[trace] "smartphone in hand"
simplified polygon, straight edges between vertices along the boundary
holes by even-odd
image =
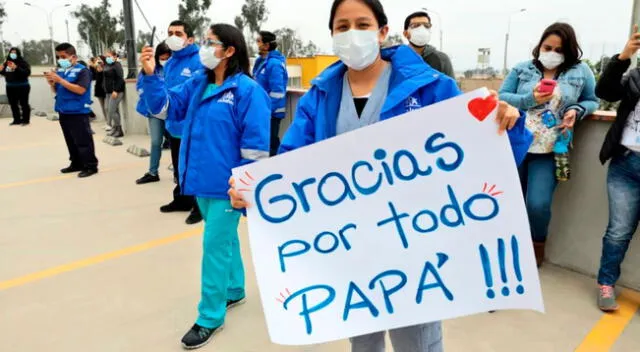
[[[541,93],[552,94],[555,89],[556,85],[557,87],[557,83],[555,80],[549,79],[544,79],[540,81],[540,86],[538,90]]]

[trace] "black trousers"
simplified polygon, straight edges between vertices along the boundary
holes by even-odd
[[[272,117],[271,120],[271,134],[270,139],[271,143],[270,144],[270,156],[273,156],[277,155],[278,150],[280,146],[280,139],[279,137],[280,127],[282,119]]]
[[[186,208],[191,207],[195,211],[199,212],[199,208],[196,201],[195,197],[181,194],[182,192],[179,181],[180,177],[179,162],[181,139],[173,137],[169,135],[169,139],[170,143],[174,177],[178,180],[178,182],[175,187],[173,191],[173,201],[177,206]]]
[[[88,114],[74,115],[60,114],[59,120],[65,140],[70,156],[71,165],[75,167],[87,170],[97,170],[98,166],[98,160],[95,155],[95,149],[93,137],[91,130]]]
[[[14,123],[18,124],[22,123],[26,124],[30,123],[30,119],[31,109],[29,103],[29,96],[31,88],[28,84],[25,86],[7,86],[6,89],[7,96],[12,112]]]

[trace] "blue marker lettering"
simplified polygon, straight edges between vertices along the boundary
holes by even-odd
[[[258,211],[263,218],[268,222],[277,224],[282,223],[288,220],[295,214],[297,207],[297,203],[294,197],[290,195],[281,195],[271,198],[268,203],[273,204],[283,201],[289,201],[291,204],[291,209],[288,214],[280,217],[272,216],[265,212],[263,204],[261,200],[261,195],[264,187],[270,183],[279,180],[283,178],[283,174],[275,174],[266,178],[259,183],[256,188],[255,193],[255,199]]]
[[[461,165],[464,159],[464,152],[461,147],[457,144],[453,142],[447,142],[440,144],[435,143],[439,140],[447,137],[442,133],[436,133],[429,137],[425,144],[425,149],[429,154],[434,154],[446,149],[451,149],[457,154],[456,158],[452,163],[448,163],[442,158],[438,158],[436,164],[439,168],[445,171],[450,172],[458,169]]]
[[[441,220],[443,224],[447,226],[452,228],[457,227],[461,225],[465,225],[464,219],[460,205],[453,190],[451,186],[447,186],[448,192],[449,197],[451,201],[451,204],[446,206],[442,208],[441,213]],[[457,218],[453,220],[449,220],[447,216],[447,211],[452,210]]]
[[[407,238],[401,220],[410,216],[406,213],[398,214],[394,205],[391,201],[388,204],[390,208],[392,215],[391,217],[378,222],[377,227],[381,227],[389,223],[395,223],[398,234],[400,237],[402,244],[405,249],[409,246]]]
[[[350,282],[347,295],[343,317],[343,321],[346,321],[348,319],[350,311],[353,309],[359,309],[368,308],[370,312],[373,317],[378,317],[379,313],[378,309],[374,305],[354,282]],[[352,303],[353,295],[355,291],[360,297],[361,301],[356,303]]]
[[[449,289],[445,285],[437,269],[430,262],[426,262],[425,267],[421,276],[420,285],[417,292],[416,299],[416,304],[421,304],[423,300],[423,295],[425,291],[440,288],[443,292],[449,301],[453,301],[454,299],[453,295]],[[426,282],[427,276],[430,272],[434,276],[435,282],[428,284]]]
[[[362,187],[359,182],[356,174],[358,169],[365,167],[371,172],[375,171],[374,170],[373,166],[369,163],[365,161],[359,161],[353,165],[352,170],[352,174],[351,174],[353,182],[355,188],[360,194],[365,195],[370,195],[376,192],[381,187],[382,183],[382,175],[380,172],[376,182],[373,186],[369,187]]]
[[[427,176],[432,174],[433,169],[429,166],[425,171],[421,170],[417,160],[414,155],[410,152],[406,150],[400,150],[395,154],[394,159],[394,171],[396,175],[400,180],[405,181],[410,181],[414,179],[418,176]],[[400,164],[403,158],[405,158],[409,161],[411,170],[412,170],[410,174],[406,175],[402,174],[402,169]]]
[[[299,315],[303,317],[305,321],[306,331],[309,336],[313,330],[311,319],[311,314],[319,311],[328,306],[335,298],[336,294],[335,289],[327,285],[316,285],[297,291],[285,300],[283,309],[288,310],[290,303],[298,297],[302,296],[302,309]],[[327,293],[327,297],[322,301],[316,304],[312,307],[308,307],[307,292],[322,290]]]
[[[292,185],[299,199],[303,210],[308,213],[310,210],[310,205],[306,196],[304,189],[307,186],[312,185],[316,182],[316,178],[311,178],[305,180],[298,184],[299,183],[292,183]]]
[[[300,240],[291,240],[282,245],[278,247],[278,252],[281,270],[284,274],[286,271],[285,258],[298,256],[308,252],[311,248],[310,244],[304,241]],[[303,247],[295,251],[285,253],[285,249],[293,245],[300,245]]]
[[[314,248],[320,253],[324,254],[328,254],[334,251],[339,247],[340,243],[338,237],[334,234],[330,232],[323,232],[316,237],[314,243]],[[320,248],[320,242],[323,238],[328,236],[331,237],[333,245],[327,250],[324,250]]]
[[[437,218],[436,214],[429,210],[423,210],[416,215],[413,219],[413,227],[416,232],[422,233],[426,234],[437,230],[439,226],[438,218]],[[420,219],[424,216],[429,216],[432,225],[428,228],[424,228],[420,226]]]
[[[344,176],[339,173],[335,172],[331,172],[324,176],[319,183],[318,188],[318,194],[320,199],[324,204],[329,206],[333,206],[337,205],[341,203],[347,198],[355,201],[356,198],[351,189],[347,180]],[[329,200],[324,194],[323,190],[326,183],[332,178],[336,178],[341,182],[344,187],[344,191],[337,199],[333,200]]]
[[[394,185],[394,181],[392,172],[389,166],[384,160],[387,156],[387,152],[383,149],[379,149],[375,151],[374,155],[375,159],[380,161],[382,162],[381,164],[383,168],[387,181],[389,185]]]
[[[494,197],[487,194],[482,193],[473,196],[466,201],[463,206],[466,215],[473,220],[480,221],[487,221],[492,219],[496,217],[499,213],[500,208],[498,202]],[[477,201],[481,201],[484,200],[488,200],[491,204],[492,210],[489,214],[485,216],[474,214],[472,208],[473,204]]]
[[[351,229],[356,231],[357,227],[358,226],[352,223],[348,224],[342,228],[339,232],[339,234],[340,238],[344,245],[346,250],[348,251],[352,248],[344,233]]]
[[[375,287],[377,282],[379,282],[381,287],[385,302],[386,309],[389,314],[393,314],[394,310],[390,298],[391,295],[399,291],[406,285],[407,281],[407,276],[402,271],[396,270],[390,270],[382,273],[377,276],[370,282],[369,287],[372,291]],[[387,289],[382,279],[393,276],[397,277],[400,279],[398,284],[389,289]]]

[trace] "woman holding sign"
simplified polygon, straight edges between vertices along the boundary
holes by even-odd
[[[519,171],[527,208],[538,267],[542,264],[551,215],[551,203],[558,181],[567,181],[570,176],[568,149],[572,139],[572,130],[576,121],[593,113],[598,108],[598,102],[595,92],[595,78],[589,66],[579,60],[582,54],[573,28],[565,23],[555,23],[547,28],[533,52],[533,59],[516,65],[505,80],[500,90],[500,98],[527,112],[526,126],[534,135],[534,141]]]
[[[237,232],[240,213],[232,209],[227,192],[227,184],[233,168],[269,157],[271,102],[264,90],[250,77],[248,51],[243,35],[237,28],[224,24],[216,24],[211,27],[206,40],[200,50],[201,63],[207,68],[206,74],[198,75],[184,83],[167,91],[163,81],[156,71],[153,49],[148,46],[142,51],[141,60],[145,74],[142,78],[142,97],[154,117],[168,116],[185,121],[180,158],[180,182],[184,193],[196,197],[205,222],[203,245],[201,299],[198,308],[200,317],[182,340],[183,348],[194,349],[204,346],[223,326],[227,309],[245,302],[244,273]]]
[[[333,37],[334,49],[341,60],[327,69],[315,80],[312,88],[300,101],[293,124],[285,135],[280,149],[281,153],[299,148],[436,103],[460,95],[456,82],[431,68],[408,46],[401,46],[380,50],[381,43],[385,40],[389,30],[387,17],[379,0],[335,0],[331,10],[329,28]],[[389,331],[396,352],[437,352],[443,350],[441,324],[437,322]],[[511,129],[510,136],[517,160],[522,160],[529,146],[531,136],[525,129],[519,111],[501,102],[498,117],[501,131]],[[351,339],[353,352],[380,352],[385,350],[384,331]],[[234,180],[230,181],[232,187],[229,191],[234,207],[243,209],[247,205],[241,194],[234,189]]]

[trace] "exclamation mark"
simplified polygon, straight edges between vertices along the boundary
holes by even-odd
[[[488,252],[484,245],[480,245],[480,254],[483,267],[484,271],[484,275],[486,286],[488,287],[487,294],[488,299],[495,299],[495,293],[493,289],[492,290],[493,284],[493,278],[491,270],[491,265]]]
[[[511,244],[513,256],[513,262],[515,274],[519,284],[516,289],[516,292],[522,296],[526,290],[522,284],[522,275],[520,266],[519,247],[517,239],[515,235],[511,238]]]
[[[503,296],[508,297],[510,294],[510,289],[506,286],[508,283],[508,279],[506,270],[505,255],[506,249],[505,242],[501,237],[498,241],[498,251],[500,271],[502,281],[505,286],[503,287],[502,292]]]

